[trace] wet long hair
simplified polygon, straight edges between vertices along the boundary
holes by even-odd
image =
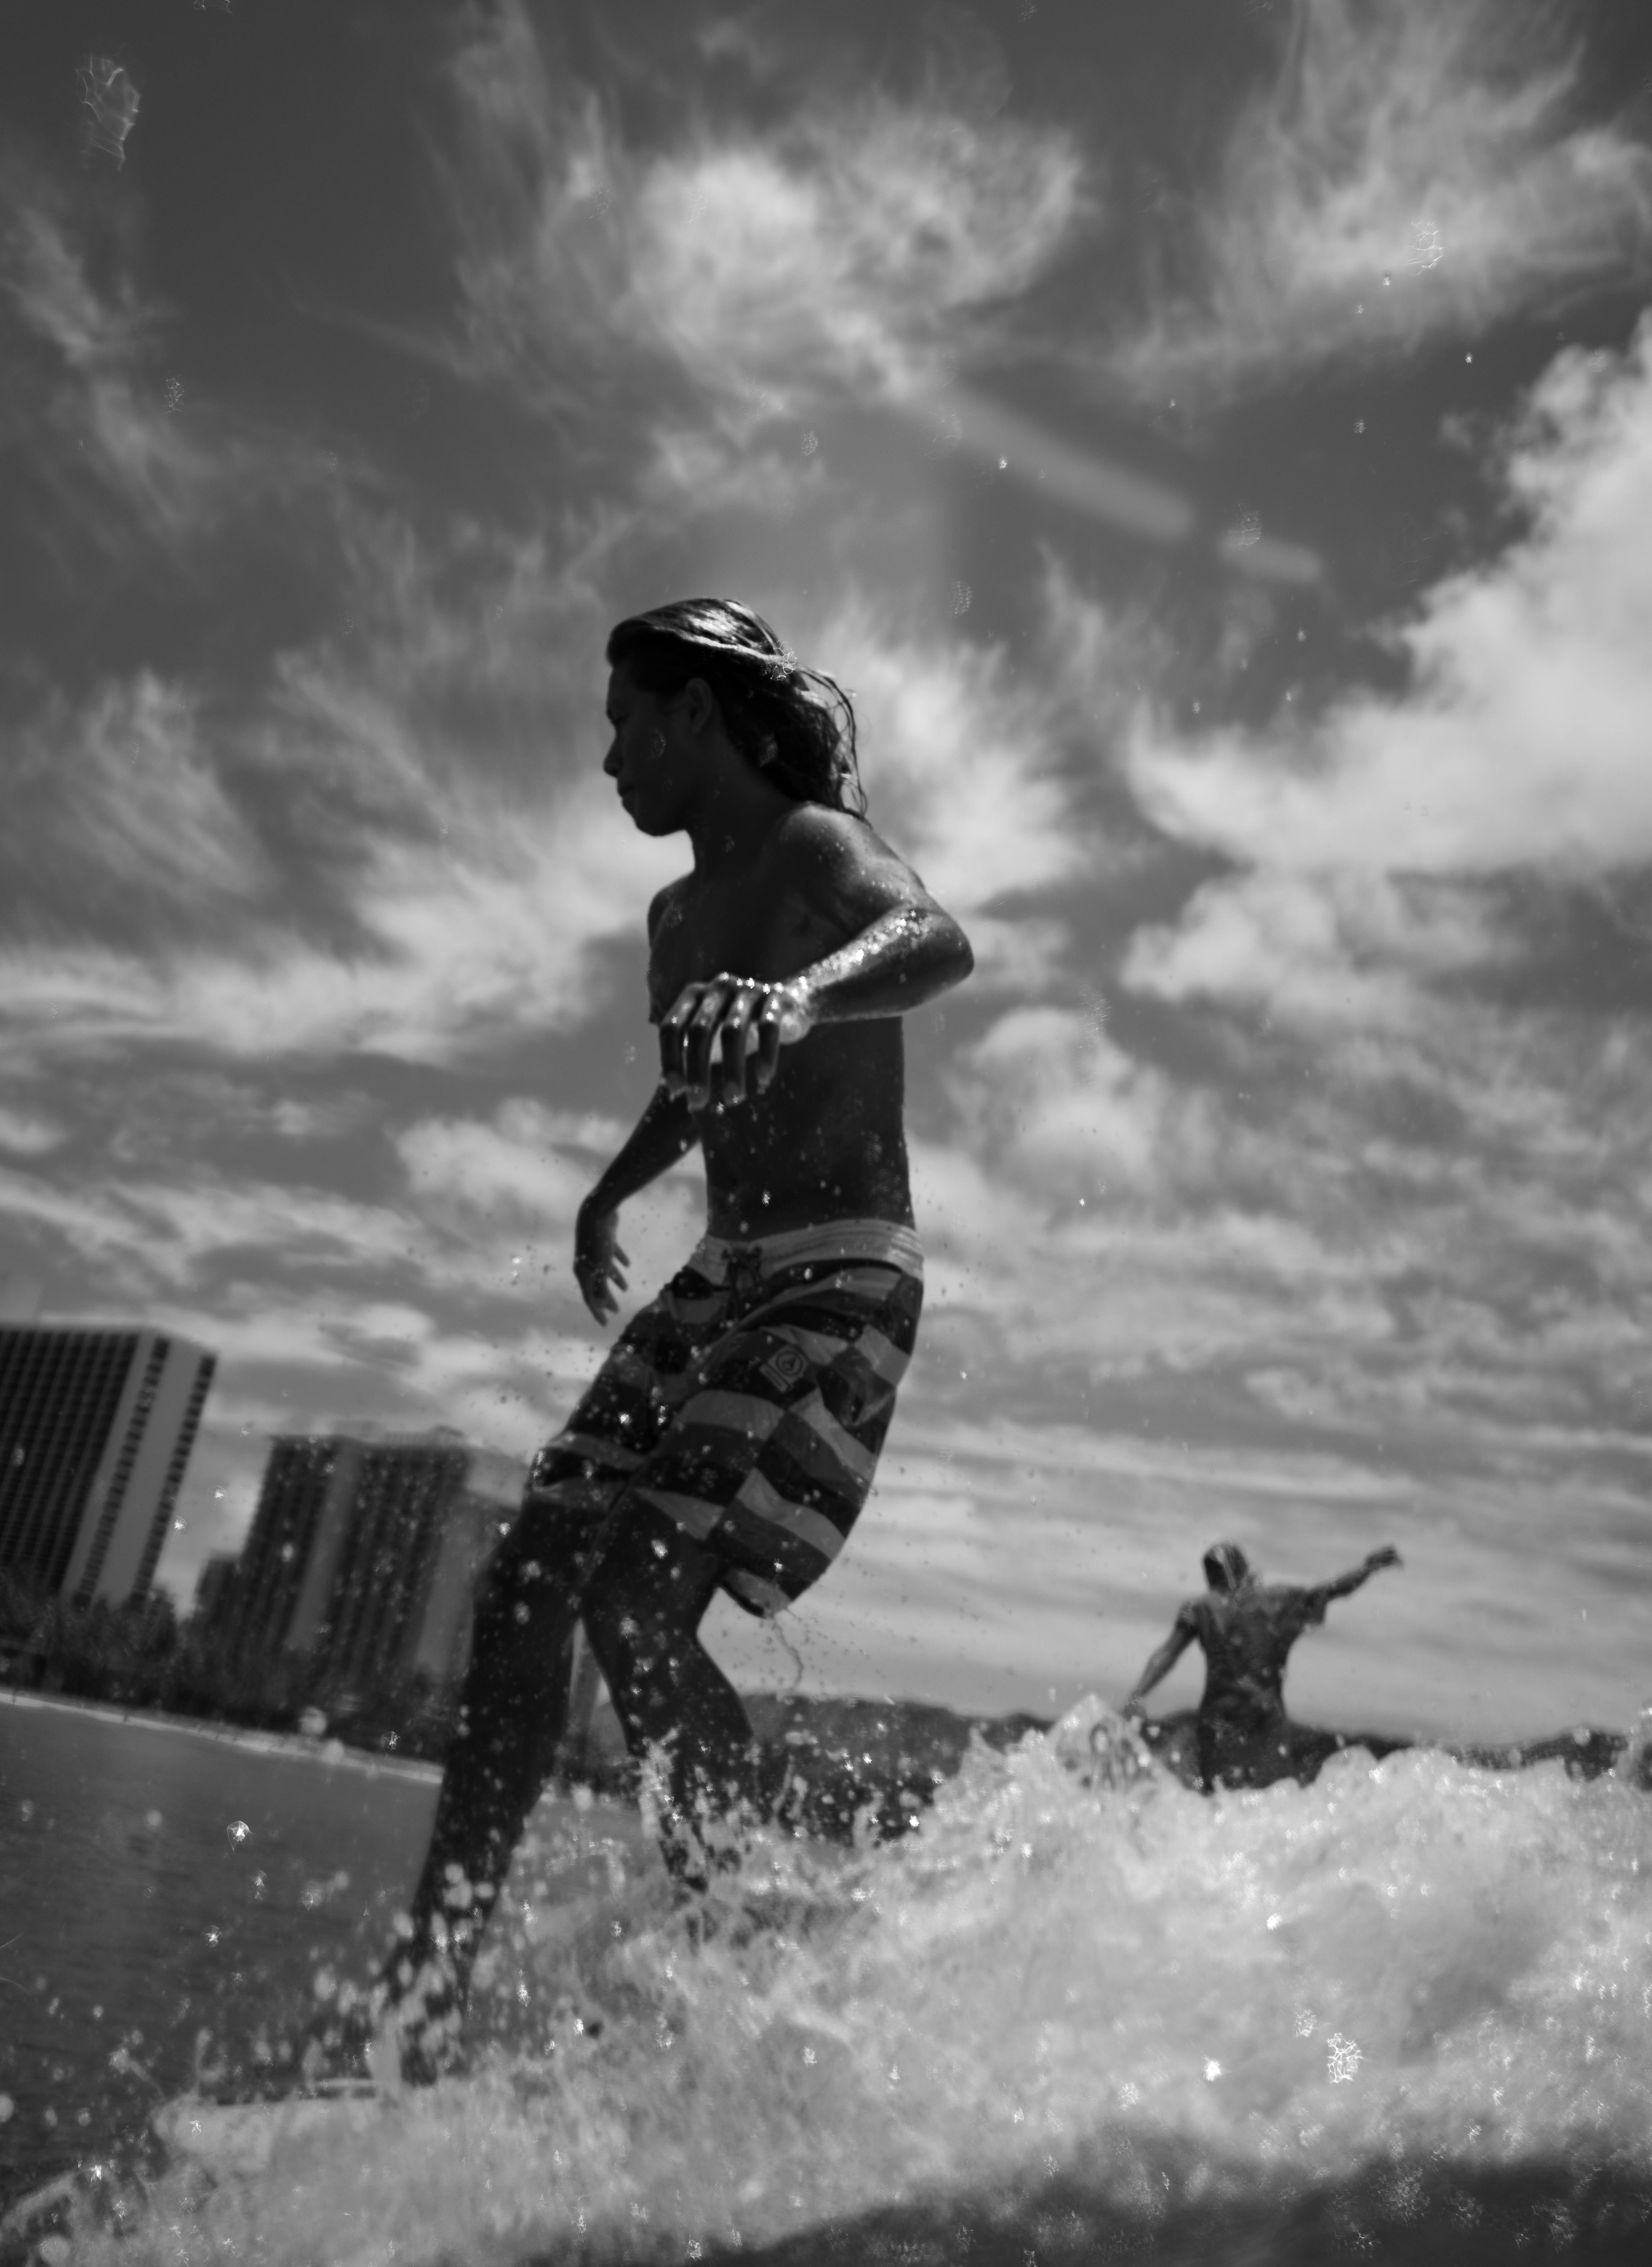
[[[855,714],[849,696],[833,677],[802,664],[763,619],[738,601],[699,597],[675,601],[619,622],[609,635],[605,655],[611,668],[622,668],[638,688],[658,698],[670,698],[695,677],[705,681],[716,699],[730,739],[776,787],[794,799],[863,817],[868,805],[859,776]]]
[[[1215,1544],[1204,1555],[1202,1562],[1208,1582],[1211,1588],[1230,1594],[1236,1592],[1252,1578],[1248,1560],[1239,1546],[1230,1542]]]

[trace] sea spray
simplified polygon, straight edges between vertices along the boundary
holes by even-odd
[[[82,2232],[77,2259],[417,2267],[417,2263],[711,2258],[843,2230],[898,2225],[916,2257],[958,2227],[1012,2233],[1011,2256],[1090,2256],[1115,2237],[1138,2251],[1193,2208],[1238,2229],[1298,2211],[1304,2196],[1358,2196],[1402,2226],[1450,2175],[1464,2258],[1479,2183],[1541,2168],[1547,2236],[1582,2230],[1605,2178],[1619,2223],[1652,2189],[1652,1802],[1623,1779],[1574,1782],[1559,1764],[1500,1774],[1419,1750],[1376,1764],[1360,1750],[1334,1759],[1313,1786],[1202,1799],[1162,1774],[1078,1771],[1096,1707],[1003,1756],[979,1747],[907,1840],[848,1854],[766,1841],[700,1910],[676,1909],[661,1870],[594,1815],[583,1845],[562,1826],[518,1873],[525,1889],[493,1966],[493,2043],[475,2073],[385,2111],[370,2132],[296,2144],[255,2181],[165,2174],[123,2241]]]

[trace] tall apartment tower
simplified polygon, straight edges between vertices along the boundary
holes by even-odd
[[[51,1592],[117,1604],[148,1593],[216,1368],[216,1355],[183,1338],[151,1330],[26,1324],[0,1326],[0,1568]]]
[[[471,1598],[481,1565],[520,1497],[522,1466],[474,1449],[454,1432],[438,1428],[422,1435],[283,1435],[273,1440],[253,1522],[234,1576],[205,1615],[212,1633],[265,1660],[283,1651],[305,1654],[329,1680],[365,1691],[419,1669],[440,1682],[462,1668]]]

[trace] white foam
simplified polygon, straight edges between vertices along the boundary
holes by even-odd
[[[508,2261],[576,2248],[590,2257],[679,2259],[929,2197],[936,2206],[1060,2179],[1105,2212],[1152,2207],[1162,2182],[1266,2201],[1386,2161],[1492,2167],[1573,2160],[1652,2175],[1652,1802],[1619,1778],[1574,1783],[1556,1764],[1524,1772],[1473,1772],[1435,1753],[1338,1757],[1313,1786],[1203,1800],[1156,1773],[1115,1787],[1080,1784],[1053,1735],[1003,1757],[979,1750],[909,1841],[834,1865],[784,1845],[753,1860],[772,1926],[729,1926],[696,1947],[651,1866],[638,1872],[622,1840],[547,1847],[539,1870],[601,1867],[620,1880],[556,1916],[516,1906],[502,1929],[491,1987],[554,2051],[419,2095],[348,2146],[298,2140],[261,2175],[196,2195],[184,2173],[161,2182],[140,2231],[107,2252],[125,2267],[255,2256],[263,2263]]]

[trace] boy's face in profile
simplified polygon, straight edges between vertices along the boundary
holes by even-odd
[[[615,781],[622,804],[638,830],[656,837],[681,830],[690,787],[699,770],[701,754],[680,730],[683,694],[661,697],[637,687],[622,667],[612,671],[606,706],[613,737],[603,763],[603,771]]]

